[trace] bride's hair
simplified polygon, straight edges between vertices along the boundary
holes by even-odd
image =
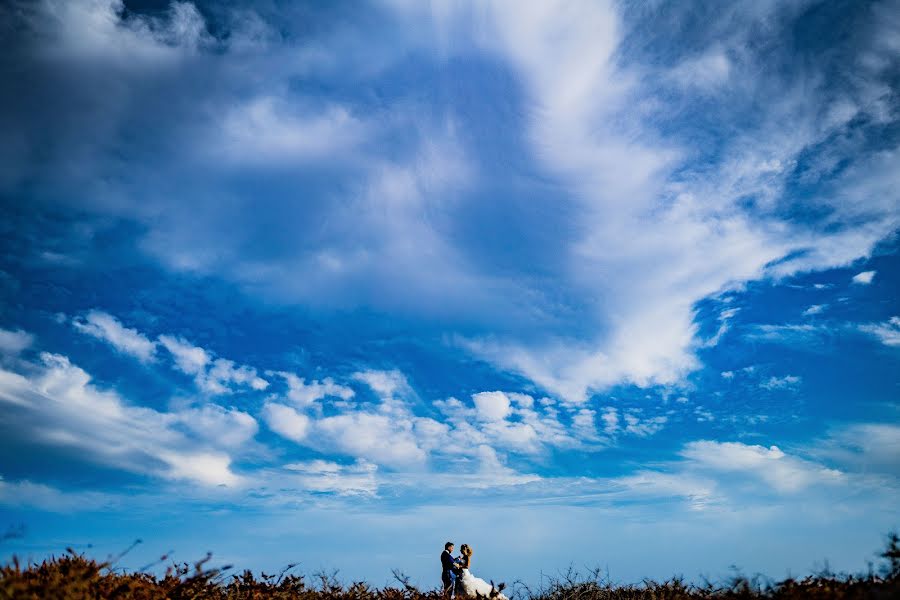
[[[461,553],[467,556],[471,556],[472,555],[472,551],[471,547],[467,544],[463,544],[460,548]]]

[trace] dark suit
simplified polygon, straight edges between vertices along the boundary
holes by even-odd
[[[442,573],[442,583],[444,592],[451,590],[454,584],[456,575],[455,572],[456,567],[451,553],[446,550],[444,550],[441,555]]]

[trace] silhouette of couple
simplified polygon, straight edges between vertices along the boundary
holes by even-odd
[[[454,542],[447,542],[441,555],[443,591],[446,598],[453,598],[457,596],[469,598],[477,598],[482,597],[497,600],[508,600],[506,596],[501,593],[506,585],[502,583],[495,587],[492,582],[488,582],[471,574],[470,570],[472,553],[471,547],[467,544],[463,544],[460,548],[460,556],[453,558]]]

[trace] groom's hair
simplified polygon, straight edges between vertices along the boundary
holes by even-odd
[[[450,541],[449,541],[447,542],[446,542],[444,547],[446,551],[447,550],[452,546],[454,546],[454,543]]]

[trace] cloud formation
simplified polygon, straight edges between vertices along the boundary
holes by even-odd
[[[4,354],[16,355],[30,346],[34,340],[33,336],[22,330],[9,330],[0,328],[0,351]]]
[[[158,342],[173,356],[175,368],[187,375],[193,376],[197,387],[205,393],[215,395],[232,393],[236,387],[246,387],[258,391],[265,390],[270,383],[257,375],[256,369],[246,365],[238,365],[233,361],[223,358],[217,358],[205,349],[193,345],[182,338],[168,335],[161,335]]]
[[[893,150],[869,151],[847,134],[859,120],[880,128],[892,120],[884,80],[891,65],[891,23],[872,18],[841,50],[841,60],[865,70],[863,80],[830,87],[829,72],[817,63],[789,78],[800,83],[784,88],[780,75],[761,73],[752,42],[778,42],[800,13],[787,6],[733,7],[697,33],[697,43],[658,62],[631,38],[649,15],[610,3],[574,3],[565,11],[552,4],[525,10],[510,3],[428,8],[392,2],[377,17],[429,35],[406,34],[376,56],[364,58],[330,26],[303,40],[280,35],[262,12],[206,13],[190,3],[177,3],[156,16],[143,15],[115,1],[58,3],[47,0],[8,17],[22,26],[9,59],[35,66],[24,95],[74,90],[65,73],[74,69],[98,85],[77,85],[92,135],[62,113],[37,115],[16,104],[5,113],[24,116],[10,140],[38,141],[45,121],[58,125],[50,162],[27,167],[56,173],[44,181],[73,181],[87,210],[132,220],[146,229],[139,246],[173,269],[215,274],[241,282],[260,294],[319,307],[367,306],[408,317],[413,304],[455,319],[489,322],[501,312],[517,323],[493,331],[482,326],[463,338],[463,347],[500,368],[519,373],[551,393],[577,404],[620,383],[648,386],[678,383],[700,366],[696,303],[754,280],[847,264],[869,254],[873,245],[896,229],[897,215],[890,197]],[[526,264],[500,264],[459,233],[486,178],[466,157],[480,155],[465,128],[473,125],[451,110],[430,119],[404,94],[386,97],[377,108],[342,92],[329,97],[311,91],[313,83],[337,85],[336,71],[369,85],[389,82],[389,72],[410,48],[422,49],[430,68],[443,68],[456,55],[496,61],[520,89],[521,122],[497,121],[505,129],[521,125],[532,169],[553,180],[553,201],[565,199],[560,238],[543,238],[546,252],[561,257],[550,272],[533,273]],[[174,94],[170,120],[163,119],[149,143],[178,149],[173,162],[149,162],[176,185],[169,189],[150,186],[140,166],[123,174],[108,157],[122,151],[138,165],[150,156],[123,144],[128,131],[145,130],[144,110],[165,93]],[[223,394],[232,386],[262,387],[266,380],[227,359],[202,358],[199,348],[165,335],[159,341],[207,393]],[[154,341],[123,337],[129,331],[92,312],[75,326],[150,361]],[[733,141],[696,138],[687,125],[693,103],[715,97],[712,125],[737,130]],[[508,201],[496,209],[531,241],[544,223],[528,219],[524,202]],[[220,165],[223,160],[249,180],[276,179],[262,203],[247,196]],[[851,164],[839,170],[821,149],[823,140],[837,137]],[[790,193],[795,181],[823,186],[815,205],[805,205]],[[743,110],[763,96],[771,98],[748,127],[735,121]],[[289,239],[263,239],[271,223],[297,223]],[[323,188],[311,173],[324,161],[334,164],[328,176],[340,186]],[[198,85],[219,82],[202,113],[195,110]],[[28,173],[21,161],[9,160],[7,190]],[[111,171],[122,186],[96,195],[95,181]],[[75,180],[62,156],[90,156]],[[175,187],[192,191],[191,219],[186,219]],[[373,155],[369,145],[374,139],[395,149],[386,160]],[[800,209],[829,215],[820,219],[794,220]],[[700,146],[714,140],[720,153],[706,156]],[[862,271],[853,281],[870,283],[876,271]],[[288,84],[297,76],[310,84],[297,91]],[[301,189],[311,196],[301,205],[293,201]],[[559,296],[541,292],[548,280]],[[730,32],[711,42],[712,32]],[[566,43],[552,41],[564,30]]]
[[[882,323],[864,324],[859,326],[860,330],[875,337],[885,345],[895,347],[900,345],[900,317],[895,316]]]
[[[204,485],[240,485],[241,477],[232,471],[229,450],[243,444],[256,433],[256,422],[250,415],[216,406],[206,406],[178,412],[160,412],[146,407],[129,404],[114,391],[99,388],[92,384],[90,375],[61,355],[42,352],[39,364],[32,366],[35,374],[28,376],[0,369],[0,398],[7,414],[15,414],[17,424],[35,443],[73,448],[92,456],[96,461],[127,471],[173,480],[184,480]],[[184,425],[192,434],[181,431]]]
[[[143,362],[151,362],[155,359],[156,343],[150,340],[135,329],[125,327],[114,317],[104,312],[96,310],[90,310],[84,318],[75,317],[72,322],[75,329],[83,333],[105,341],[121,352],[131,355]]]

